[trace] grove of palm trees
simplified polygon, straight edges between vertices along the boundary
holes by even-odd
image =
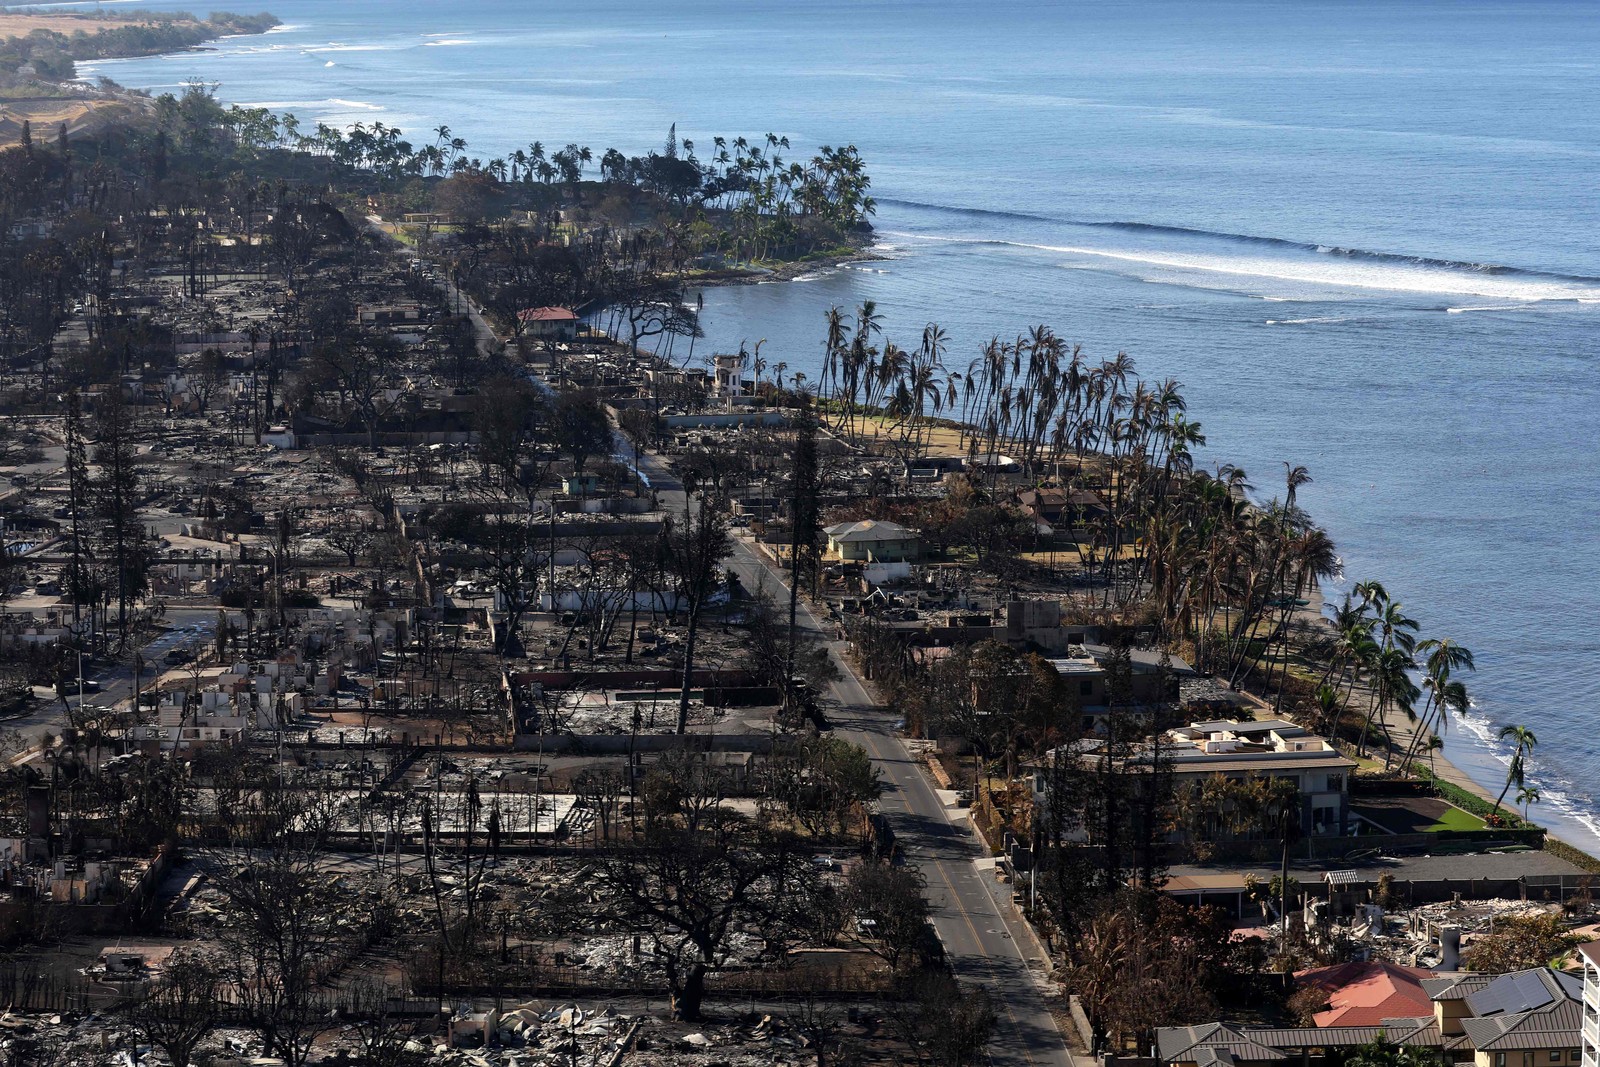
[[[1471,706],[1463,676],[1475,667],[1471,652],[1449,637],[1422,636],[1420,624],[1379,581],[1362,581],[1323,617],[1317,615],[1321,585],[1341,573],[1333,539],[1298,505],[1299,490],[1313,479],[1307,468],[1286,461],[1270,484],[1225,461],[1204,468],[1195,459],[1207,440],[1176,379],[1144,379],[1126,352],[1096,361],[1043,324],[1007,340],[995,337],[968,359],[952,353],[944,329],[929,323],[913,347],[886,338],[880,311],[869,301],[852,314],[835,306],[827,315],[819,395],[834,432],[854,449],[892,454],[911,463],[928,452],[959,453],[968,468],[961,491],[1000,504],[1012,490],[1050,485],[1100,505],[1074,512],[1056,570],[1071,572],[1073,602],[1083,620],[1125,628],[1154,627],[1157,642],[1230,687],[1249,689],[1303,724],[1390,770],[1418,771],[1437,750],[1428,743]],[[1018,550],[1034,539],[1021,524]]]

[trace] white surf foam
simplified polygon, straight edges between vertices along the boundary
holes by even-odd
[[[1231,279],[1251,278],[1269,282],[1299,283],[1320,287],[1396,293],[1433,293],[1447,295],[1487,297],[1525,301],[1576,300],[1583,296],[1600,299],[1600,289],[1552,280],[1479,275],[1473,272],[1372,263],[1337,262],[1322,264],[1279,258],[1128,251],[1072,246],[1018,244],[1023,247],[1174,271],[1197,276],[1217,275]]]
[[[897,232],[892,235],[929,242],[995,246],[1081,257],[1081,261],[1062,265],[1078,269],[1117,266],[1146,281],[1210,288],[1239,289],[1243,282],[1281,291],[1263,295],[1264,299],[1291,300],[1297,297],[1282,294],[1282,287],[1310,286],[1317,290],[1356,293],[1430,294],[1529,303],[1556,301],[1575,303],[1600,302],[1600,285],[1507,272],[1499,273],[1417,263],[1387,262],[1313,253],[1274,255],[1227,250],[1211,251],[1102,247],[1085,244],[1054,244]]]
[[[388,51],[394,50],[393,46],[370,44],[352,44],[331,43],[323,45],[306,47],[302,51],[307,54],[344,53]]]

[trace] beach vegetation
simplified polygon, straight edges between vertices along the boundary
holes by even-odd
[[[0,36],[0,77],[13,76],[27,66],[37,78],[62,82],[71,81],[76,75],[74,61],[121,57],[147,56],[182,51],[224,36],[262,33],[280,24],[280,20],[267,12],[253,15],[214,11],[205,20],[185,12],[152,12],[133,19],[98,11],[55,16],[24,34]]]

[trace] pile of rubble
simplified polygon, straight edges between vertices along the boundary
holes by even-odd
[[[629,978],[658,977],[664,974],[663,959],[654,953],[649,938],[626,933],[578,938],[572,948],[563,952],[566,963],[599,974]],[[759,938],[749,933],[736,931],[728,935],[722,948],[721,958],[728,964],[735,966],[755,966],[761,962],[763,946]]]
[[[649,1016],[620,1013],[610,1007],[592,1014],[573,1004],[544,1008],[532,1003],[501,1012],[472,1013],[452,1021],[449,1044],[435,1048],[432,1062],[462,1067],[559,1067],[643,1063],[668,1067],[799,1067],[817,1062],[812,1040],[783,1019],[765,1015],[752,1023],[708,1026],[670,1023]]]
[[[634,730],[636,715],[638,732],[650,734],[669,734],[677,731],[678,698],[675,693],[667,693],[657,700],[619,700],[612,703],[604,693],[572,693],[565,695],[562,707],[556,712],[557,724],[562,730],[581,735],[615,735],[628,734]],[[688,725],[693,726],[707,726],[718,722],[725,714],[725,710],[710,707],[701,699],[691,699],[688,711]]]
[[[1390,913],[1377,905],[1363,904],[1343,932],[1362,947],[1362,955],[1418,967],[1452,969],[1458,965],[1460,951],[1475,937],[1491,933],[1497,923],[1513,918],[1551,913],[1559,906],[1539,902],[1505,899],[1487,899],[1426,904]]]
[[[447,1067],[615,1067],[634,1064],[675,1067],[800,1067],[816,1063],[815,1034],[785,1016],[762,1015],[731,1023],[679,1023],[646,1014],[533,1001],[501,1010],[458,1010],[441,1033],[418,1033],[406,1043],[409,1051],[429,1063]],[[138,1032],[119,1016],[94,1013],[5,1013],[0,1016],[0,1062],[98,1067],[167,1067],[166,1057],[140,1040]],[[209,1033],[199,1047],[197,1062],[230,1067],[282,1063],[264,1055],[258,1034],[226,1027]],[[359,1050],[356,1026],[347,1023],[328,1032],[312,1053],[311,1063],[344,1063]]]
[[[8,1011],[0,1016],[0,1062],[71,1067],[165,1067],[169,1062],[166,1057],[140,1041],[138,1032],[121,1017],[96,1013],[49,1013],[27,1014]],[[229,1064],[246,1057],[260,1056],[261,1041],[249,1031],[221,1029],[211,1032],[202,1043],[202,1050],[210,1052],[210,1063]]]

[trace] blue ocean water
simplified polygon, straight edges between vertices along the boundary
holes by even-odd
[[[764,358],[801,370],[818,365],[825,308],[876,300],[899,343],[912,346],[928,320],[946,327],[961,365],[983,341],[1047,322],[1094,357],[1127,350],[1147,376],[1180,378],[1211,442],[1205,460],[1240,462],[1265,496],[1276,491],[1286,461],[1309,466],[1316,481],[1299,495],[1339,542],[1348,581],[1379,578],[1435,636],[1452,636],[1477,652],[1473,713],[1446,738],[1449,758],[1494,788],[1506,773],[1492,730],[1507,722],[1529,724],[1541,739],[1529,773],[1544,795],[1535,814],[1575,843],[1600,851],[1600,461],[1600,372],[1596,365],[1600,318],[1600,7],[1589,3],[1353,0],[1063,3],[944,0],[554,0],[533,4],[501,0],[270,0],[287,25],[267,36],[226,41],[214,51],[98,64],[91,70],[140,88],[175,89],[191,77],[219,83],[222,98],[294,110],[305,122],[385,122],[426,143],[442,122],[486,158],[537,141],[641,150],[663,142],[670,123],[707,152],[712,135],[786,135],[796,147],[855,142],[874,174],[884,259],[794,282],[708,291],[704,351],[765,339]]]

